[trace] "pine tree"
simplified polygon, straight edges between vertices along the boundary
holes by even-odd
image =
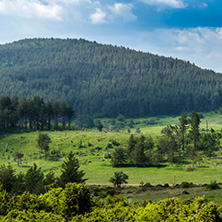
[[[111,177],[109,181],[114,184],[114,186],[120,187],[121,185],[122,184],[127,183],[127,179],[129,178],[127,174],[126,174],[121,171],[122,172],[115,172],[113,177]]]
[[[44,175],[40,168],[37,169],[37,165],[34,163],[33,167],[30,168],[25,175],[25,183],[26,191],[31,192],[29,193],[34,193],[38,194],[40,193],[44,193],[44,185],[43,181],[44,179]]]
[[[187,117],[182,111],[181,116],[179,119],[180,123],[179,125],[181,136],[182,150],[184,151],[185,142],[185,138],[187,126],[188,122]]]
[[[117,167],[125,164],[127,159],[126,153],[124,149],[119,147],[120,148],[116,148],[112,155],[111,162],[114,167]]]
[[[96,122],[96,126],[99,131],[101,132],[103,127],[103,126],[100,120],[97,120]]]
[[[83,178],[85,174],[82,170],[79,170],[79,163],[78,159],[77,159],[72,151],[71,151],[68,155],[66,159],[62,165],[62,169],[61,171],[62,173],[60,177],[60,181],[59,181],[61,186],[65,187],[65,184],[68,183],[82,183],[86,181],[88,179],[83,179]]]
[[[196,112],[192,112],[190,115],[190,120],[189,120],[191,127],[190,133],[192,140],[193,138],[193,142],[195,150],[196,152],[197,150],[197,143],[199,139],[200,134],[199,129],[200,121],[200,117],[198,113]]]

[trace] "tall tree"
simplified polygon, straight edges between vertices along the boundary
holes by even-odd
[[[137,140],[135,139],[133,134],[131,134],[129,140],[128,141],[127,150],[127,154],[128,158],[130,161],[131,163],[132,161],[132,152],[135,148],[135,146],[137,142]]]
[[[25,177],[25,183],[26,191],[30,192],[31,193],[39,194],[40,193],[44,193],[44,175],[42,171],[41,172],[41,168],[37,168],[37,166],[34,162],[34,165],[26,172]]]
[[[199,129],[200,121],[200,117],[198,113],[197,112],[193,112],[190,114],[190,118],[189,122],[191,126],[190,134],[193,141],[194,147],[197,152],[197,143],[199,139],[200,134]]]
[[[67,109],[67,106],[65,102],[61,102],[60,107],[60,113],[62,118],[62,122],[63,128],[64,130],[66,125]]]
[[[66,158],[62,165],[62,169],[61,171],[62,173],[60,177],[60,182],[61,186],[65,187],[65,184],[70,182],[73,183],[82,183],[88,180],[83,178],[85,174],[82,170],[79,170],[79,162],[77,158],[75,156],[73,152],[70,152]]]
[[[41,154],[42,150],[44,151],[45,161],[47,158],[47,154],[49,150],[49,143],[51,143],[51,140],[49,136],[48,135],[48,134],[43,133],[39,133],[38,136],[37,140],[37,144],[39,149],[39,155],[41,159]]]
[[[126,163],[127,159],[126,151],[122,148],[119,147],[115,148],[114,152],[113,152],[111,160],[112,166],[116,167],[124,165]]]
[[[147,159],[145,153],[145,137],[142,135],[139,139],[135,145],[135,147],[133,151],[132,150],[132,154],[131,156],[133,164],[137,166],[143,166],[147,164]]]
[[[33,124],[35,112],[35,107],[33,103],[33,100],[32,99],[28,99],[27,102],[27,109],[28,117],[29,125],[29,129],[32,130],[33,128]]]
[[[188,127],[188,125],[187,127],[188,123],[187,117],[182,111],[181,116],[179,119],[179,123],[180,121],[179,125],[181,136],[182,149],[184,152],[185,140],[186,131]]]
[[[9,166],[8,164],[7,168],[4,164],[0,166],[0,184],[2,184],[3,188],[4,189],[8,192],[10,192],[12,190],[13,184],[14,184],[16,180],[15,171],[10,164]]]
[[[67,105],[66,113],[68,121],[68,129],[70,130],[71,121],[74,119],[75,115],[75,113],[72,106],[71,105]]]
[[[101,132],[103,127],[103,126],[100,120],[97,120],[96,122],[96,126],[99,131]]]
[[[53,109],[52,104],[48,99],[46,107],[47,119],[48,130],[51,130],[51,122],[53,118]]]
[[[57,131],[58,127],[58,119],[60,116],[60,104],[57,102],[56,101],[53,105],[53,109],[54,119],[54,129],[56,129]]]
[[[14,152],[14,153],[13,157],[14,155],[14,160],[17,161],[18,167],[19,165],[21,160],[24,156],[24,154],[18,151]]]

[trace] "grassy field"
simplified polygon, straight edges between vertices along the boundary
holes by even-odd
[[[129,201],[133,202],[149,200],[156,202],[164,199],[176,197],[181,199],[183,200],[192,198],[197,197],[205,197],[208,202],[210,201],[214,201],[216,203],[220,205],[222,204],[222,189],[207,191],[203,188],[205,187],[185,188],[166,188],[160,189],[152,188],[145,190],[143,188],[139,187],[132,187],[122,190],[121,192],[128,200]]]
[[[80,162],[80,167],[85,173],[85,177],[88,178],[87,183],[92,184],[109,184],[110,177],[113,176],[114,172],[121,171],[129,175],[128,184],[139,184],[143,181],[144,183],[159,184],[169,183],[170,184],[185,182],[192,182],[197,184],[206,183],[213,181],[222,182],[222,159],[204,159],[199,167],[195,167],[194,171],[187,172],[187,168],[190,164],[179,166],[166,164],[166,166],[159,168],[152,167],[148,168],[129,167],[127,168],[113,168],[110,163],[110,159],[105,158],[115,149],[115,142],[119,142],[121,147],[126,147],[130,135],[127,131],[130,120],[124,120],[124,125],[122,121],[116,121],[116,125],[120,124],[124,127],[119,132],[104,132],[100,133],[95,130],[75,131],[61,131],[47,132],[52,141],[50,144],[50,156],[46,162],[44,158],[39,159],[37,144],[36,140],[39,132],[10,134],[0,135],[0,154],[1,164],[11,164],[18,174],[21,171],[25,172],[31,166],[35,163],[46,173],[51,169],[55,171],[56,176],[60,175],[62,164],[66,154],[71,150],[75,152]],[[143,134],[159,135],[164,126],[178,123],[178,116],[170,117],[161,116],[152,118],[142,119],[134,119],[133,128],[130,128],[132,133],[139,127]],[[201,129],[206,129],[206,121],[208,124],[208,129],[213,128],[220,131],[222,127],[222,116],[217,113],[208,113],[202,115],[205,117],[201,119]],[[15,150],[24,153],[24,157],[20,166],[15,162],[12,155]],[[105,131],[108,127],[111,120],[107,119],[102,119]],[[60,158],[53,155],[56,152],[60,153]]]

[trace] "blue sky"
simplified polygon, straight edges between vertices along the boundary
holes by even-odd
[[[26,38],[43,37],[76,38],[82,38],[100,43],[116,45],[152,53],[185,60],[195,64],[203,68],[211,69],[222,73],[222,0],[216,0],[123,0],[64,0],[0,0],[0,23],[1,27],[0,42],[2,44]]]

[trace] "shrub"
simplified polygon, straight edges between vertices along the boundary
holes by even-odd
[[[65,188],[61,193],[59,198],[61,199],[59,200],[60,206],[60,212],[63,217],[67,220],[69,220],[74,216],[79,214],[83,214],[91,210],[92,202],[92,198],[90,194],[89,188],[81,184],[72,183],[68,183]]]
[[[211,183],[207,185],[206,185],[204,189],[207,190],[213,190],[220,189],[220,187],[217,182],[216,184],[216,181],[212,182],[211,180]]]
[[[3,218],[3,221],[20,221],[43,222],[65,222],[65,219],[61,217],[63,216],[53,214],[52,212],[48,213],[43,211],[39,212],[28,211],[26,210],[20,211],[16,209],[14,209],[8,213],[8,215]]]

